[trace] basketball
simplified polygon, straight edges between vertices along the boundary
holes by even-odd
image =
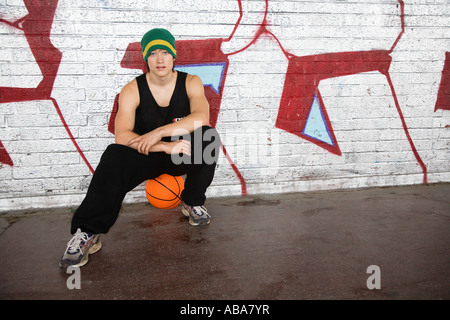
[[[164,209],[170,209],[176,207],[181,201],[180,195],[184,188],[184,179],[180,176],[174,176],[167,174],[163,174],[158,177],[153,179],[149,179],[146,184],[146,196],[148,200],[151,205],[157,208]]]

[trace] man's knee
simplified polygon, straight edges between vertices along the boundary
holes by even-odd
[[[111,144],[106,148],[101,157],[101,161],[114,162],[119,162],[123,159],[127,159],[132,153],[136,153],[137,152],[133,149],[124,145],[118,144]]]

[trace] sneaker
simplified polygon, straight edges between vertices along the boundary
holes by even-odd
[[[187,217],[189,217],[189,222],[191,226],[205,225],[209,224],[211,216],[208,214],[207,209],[203,206],[190,206],[182,202],[182,213]]]
[[[88,262],[88,255],[96,252],[100,250],[103,244],[99,240],[99,235],[92,235],[81,231],[79,228],[70,241],[68,242],[66,250],[63,255],[60,262],[60,267],[66,268],[70,266],[75,266],[80,267],[84,265]]]

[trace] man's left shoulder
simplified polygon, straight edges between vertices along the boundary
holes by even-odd
[[[187,74],[186,81],[186,87],[189,89],[194,89],[196,88],[201,89],[199,88],[203,89],[203,84],[201,78],[197,75]]]
[[[201,79],[198,75],[192,74],[188,74],[187,72],[186,77],[186,81],[192,82],[196,82],[200,81],[201,83]]]

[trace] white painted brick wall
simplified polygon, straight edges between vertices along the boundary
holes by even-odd
[[[426,170],[429,183],[450,182],[450,110],[435,109],[446,54],[450,49],[450,4],[445,0],[404,0],[404,32],[396,44],[401,31],[401,0],[356,1],[334,0],[319,1],[309,0],[256,0],[242,1],[242,15],[239,26],[234,29],[240,17],[239,0],[184,1],[96,0],[59,0],[53,20],[50,41],[63,54],[51,94],[71,132],[90,165],[95,169],[103,151],[115,139],[107,129],[115,97],[121,87],[140,74],[140,70],[123,68],[120,64],[129,43],[138,42],[147,30],[154,27],[167,27],[178,40],[224,39],[221,50],[228,55],[229,63],[223,90],[220,112],[216,126],[233,161],[245,181],[248,194],[290,192],[395,185],[418,184],[425,182],[423,170],[408,140],[409,135]],[[70,138],[52,101],[48,99],[29,99],[25,101],[0,101],[0,140],[14,165],[0,163],[0,211],[59,206],[77,206],[87,190],[92,174]],[[342,154],[337,155],[308,140],[275,126],[290,60],[294,57],[358,51],[391,50],[392,61],[389,72],[407,130],[403,126],[391,89],[385,75],[376,70],[320,80],[318,87],[334,133]],[[29,14],[22,0],[0,0],[0,87],[35,89],[43,77],[20,23],[13,27],[14,22]],[[243,188],[237,175],[222,152],[214,181],[208,192],[209,196],[241,195]],[[127,196],[126,202],[145,201],[142,184]],[[256,41],[252,43],[261,27],[266,27]]]

